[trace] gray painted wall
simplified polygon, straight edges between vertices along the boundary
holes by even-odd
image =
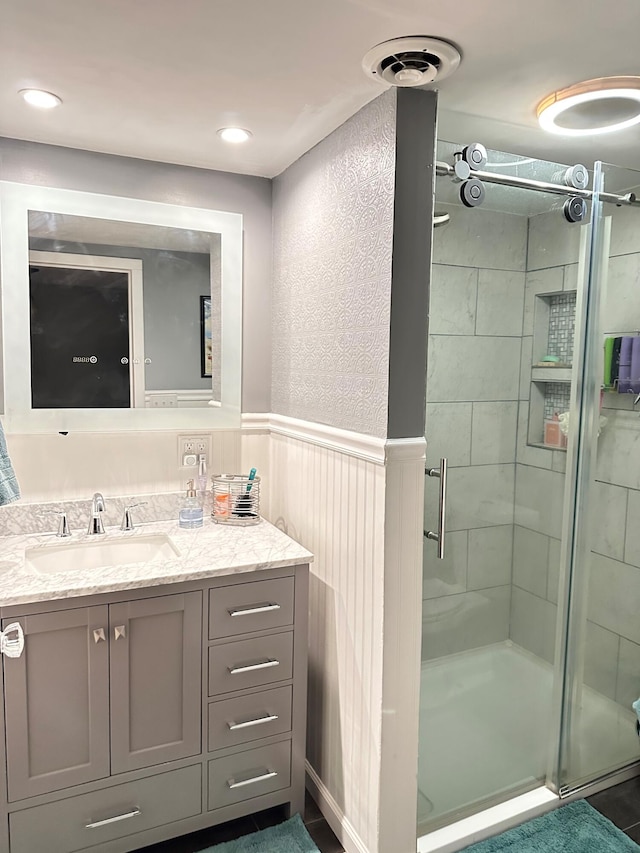
[[[274,180],[274,258],[272,327],[273,343],[272,411],[276,413],[381,437],[387,435],[387,404],[389,387],[389,343],[396,137],[396,91],[389,90],[357,113]]]
[[[0,179],[10,181],[150,200],[167,203],[242,213],[244,220],[243,381],[242,410],[250,412],[267,412],[271,410],[271,331],[268,319],[271,313],[271,266],[272,244],[271,213],[271,180],[267,179],[122,157],[4,138],[0,138]]]
[[[433,218],[437,96],[436,92],[399,89],[397,93],[396,156],[389,363],[388,417],[387,437],[391,439],[415,437],[424,434],[425,406],[425,368],[427,356],[427,327]]]

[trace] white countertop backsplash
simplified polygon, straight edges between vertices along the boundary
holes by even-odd
[[[119,531],[119,522],[112,528],[109,509],[136,502],[133,498],[106,498],[106,535],[86,536],[90,502],[65,502],[61,504],[25,505],[16,504],[0,509],[0,531],[6,535],[0,536],[0,607],[169,584],[311,562],[314,555],[264,519],[257,524],[244,527],[216,524],[205,515],[204,527],[187,531],[178,527],[177,517],[178,495],[150,496],[161,506],[156,509],[162,514],[163,504],[171,505],[172,518],[144,523],[139,520],[133,532]],[[146,536],[151,533],[163,533],[168,535],[179,552],[175,559],[155,559],[145,563],[124,564],[89,570],[41,574],[25,564],[25,549],[56,547],[85,542],[103,541],[107,538],[126,538]],[[52,532],[41,533],[43,519],[36,512],[65,506],[73,534],[70,538],[58,538]],[[44,515],[44,530],[56,530],[57,519],[53,516]],[[76,515],[82,520],[81,531],[77,531]],[[3,518],[4,513],[12,509],[11,518]]]

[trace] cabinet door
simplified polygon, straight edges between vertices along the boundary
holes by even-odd
[[[84,783],[109,775],[108,619],[107,606],[94,606],[30,616],[19,620],[25,634],[25,647],[21,657],[13,659],[4,657],[6,736],[9,798],[12,801]],[[3,627],[12,620],[4,620]]]
[[[200,591],[185,594],[164,596],[110,605],[111,738],[112,756],[112,773],[119,773],[197,754],[201,748],[201,696],[202,600]]]

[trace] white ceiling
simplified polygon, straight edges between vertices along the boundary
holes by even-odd
[[[392,37],[419,34],[437,35],[456,42],[464,57],[457,74],[441,83],[439,136],[461,142],[480,141],[490,147],[565,162],[602,160],[640,168],[640,127],[578,143],[546,135],[536,127],[535,106],[548,92],[594,76],[639,74],[637,45],[640,26],[639,0],[538,0],[534,3],[511,0],[203,0],[9,0],[2,5],[0,36],[0,135],[144,158],[273,177],[383,90],[363,73],[360,60],[370,47]],[[26,86],[51,90],[63,97],[63,105],[50,112],[31,109],[15,93]],[[255,137],[243,146],[231,147],[216,136],[217,128],[236,124],[250,129]]]

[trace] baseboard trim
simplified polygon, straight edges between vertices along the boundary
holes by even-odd
[[[306,786],[332,830],[344,846],[346,853],[371,853],[368,849],[327,788],[307,760],[305,764],[306,770]]]

